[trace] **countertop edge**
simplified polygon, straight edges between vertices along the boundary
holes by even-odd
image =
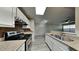
[[[55,39],[63,44],[66,44],[64,45],[68,46],[73,49],[77,51],[79,51],[77,49],[71,46],[65,42],[61,40],[59,40],[59,39],[55,37],[50,35],[50,34],[46,34],[49,36],[50,36],[50,37]]]

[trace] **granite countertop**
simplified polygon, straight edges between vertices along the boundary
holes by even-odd
[[[20,46],[26,41],[24,40],[14,40],[10,41],[1,41],[0,44],[0,51],[16,51],[19,47],[20,49]]]
[[[0,41],[4,41],[4,37],[2,37],[1,39],[0,37]]]
[[[75,39],[74,41],[70,42],[67,41],[63,41],[65,44],[69,46],[78,51],[79,51],[79,39]]]
[[[57,39],[59,41],[62,43],[63,43],[68,46],[78,51],[79,51],[79,38],[71,38],[75,41],[69,41]],[[52,33],[46,33],[50,36],[52,37],[54,36],[49,35]]]
[[[22,32],[20,33],[28,34],[32,34],[32,32]]]
[[[2,38],[0,38],[0,51],[15,51],[27,40],[14,40],[8,41],[4,41],[4,37]],[[20,33],[28,34],[32,34],[32,32],[22,32]]]

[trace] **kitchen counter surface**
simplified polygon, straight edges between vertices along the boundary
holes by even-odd
[[[49,35],[53,33],[46,33],[53,38],[53,37],[57,39],[56,40],[60,41],[62,43],[78,51],[79,51],[79,38],[73,38],[74,41],[66,41],[58,39],[56,37]]]
[[[3,38],[0,38],[0,41],[3,41],[4,40],[4,36]]]
[[[0,51],[15,51],[20,48],[20,47],[24,42],[25,44],[25,40],[14,40],[10,41],[1,41],[0,44]]]
[[[28,34],[32,34],[32,32],[22,32],[20,33]]]

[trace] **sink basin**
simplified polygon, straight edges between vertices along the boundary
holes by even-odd
[[[63,35],[59,36],[61,35],[56,35],[50,34],[50,35],[55,37],[59,39],[59,40],[71,42],[74,41],[74,40],[67,36]]]

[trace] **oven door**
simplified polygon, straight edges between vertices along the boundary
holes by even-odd
[[[8,40],[18,40],[19,38],[19,36],[17,35],[12,35],[14,36],[10,36],[4,39],[7,41]]]

